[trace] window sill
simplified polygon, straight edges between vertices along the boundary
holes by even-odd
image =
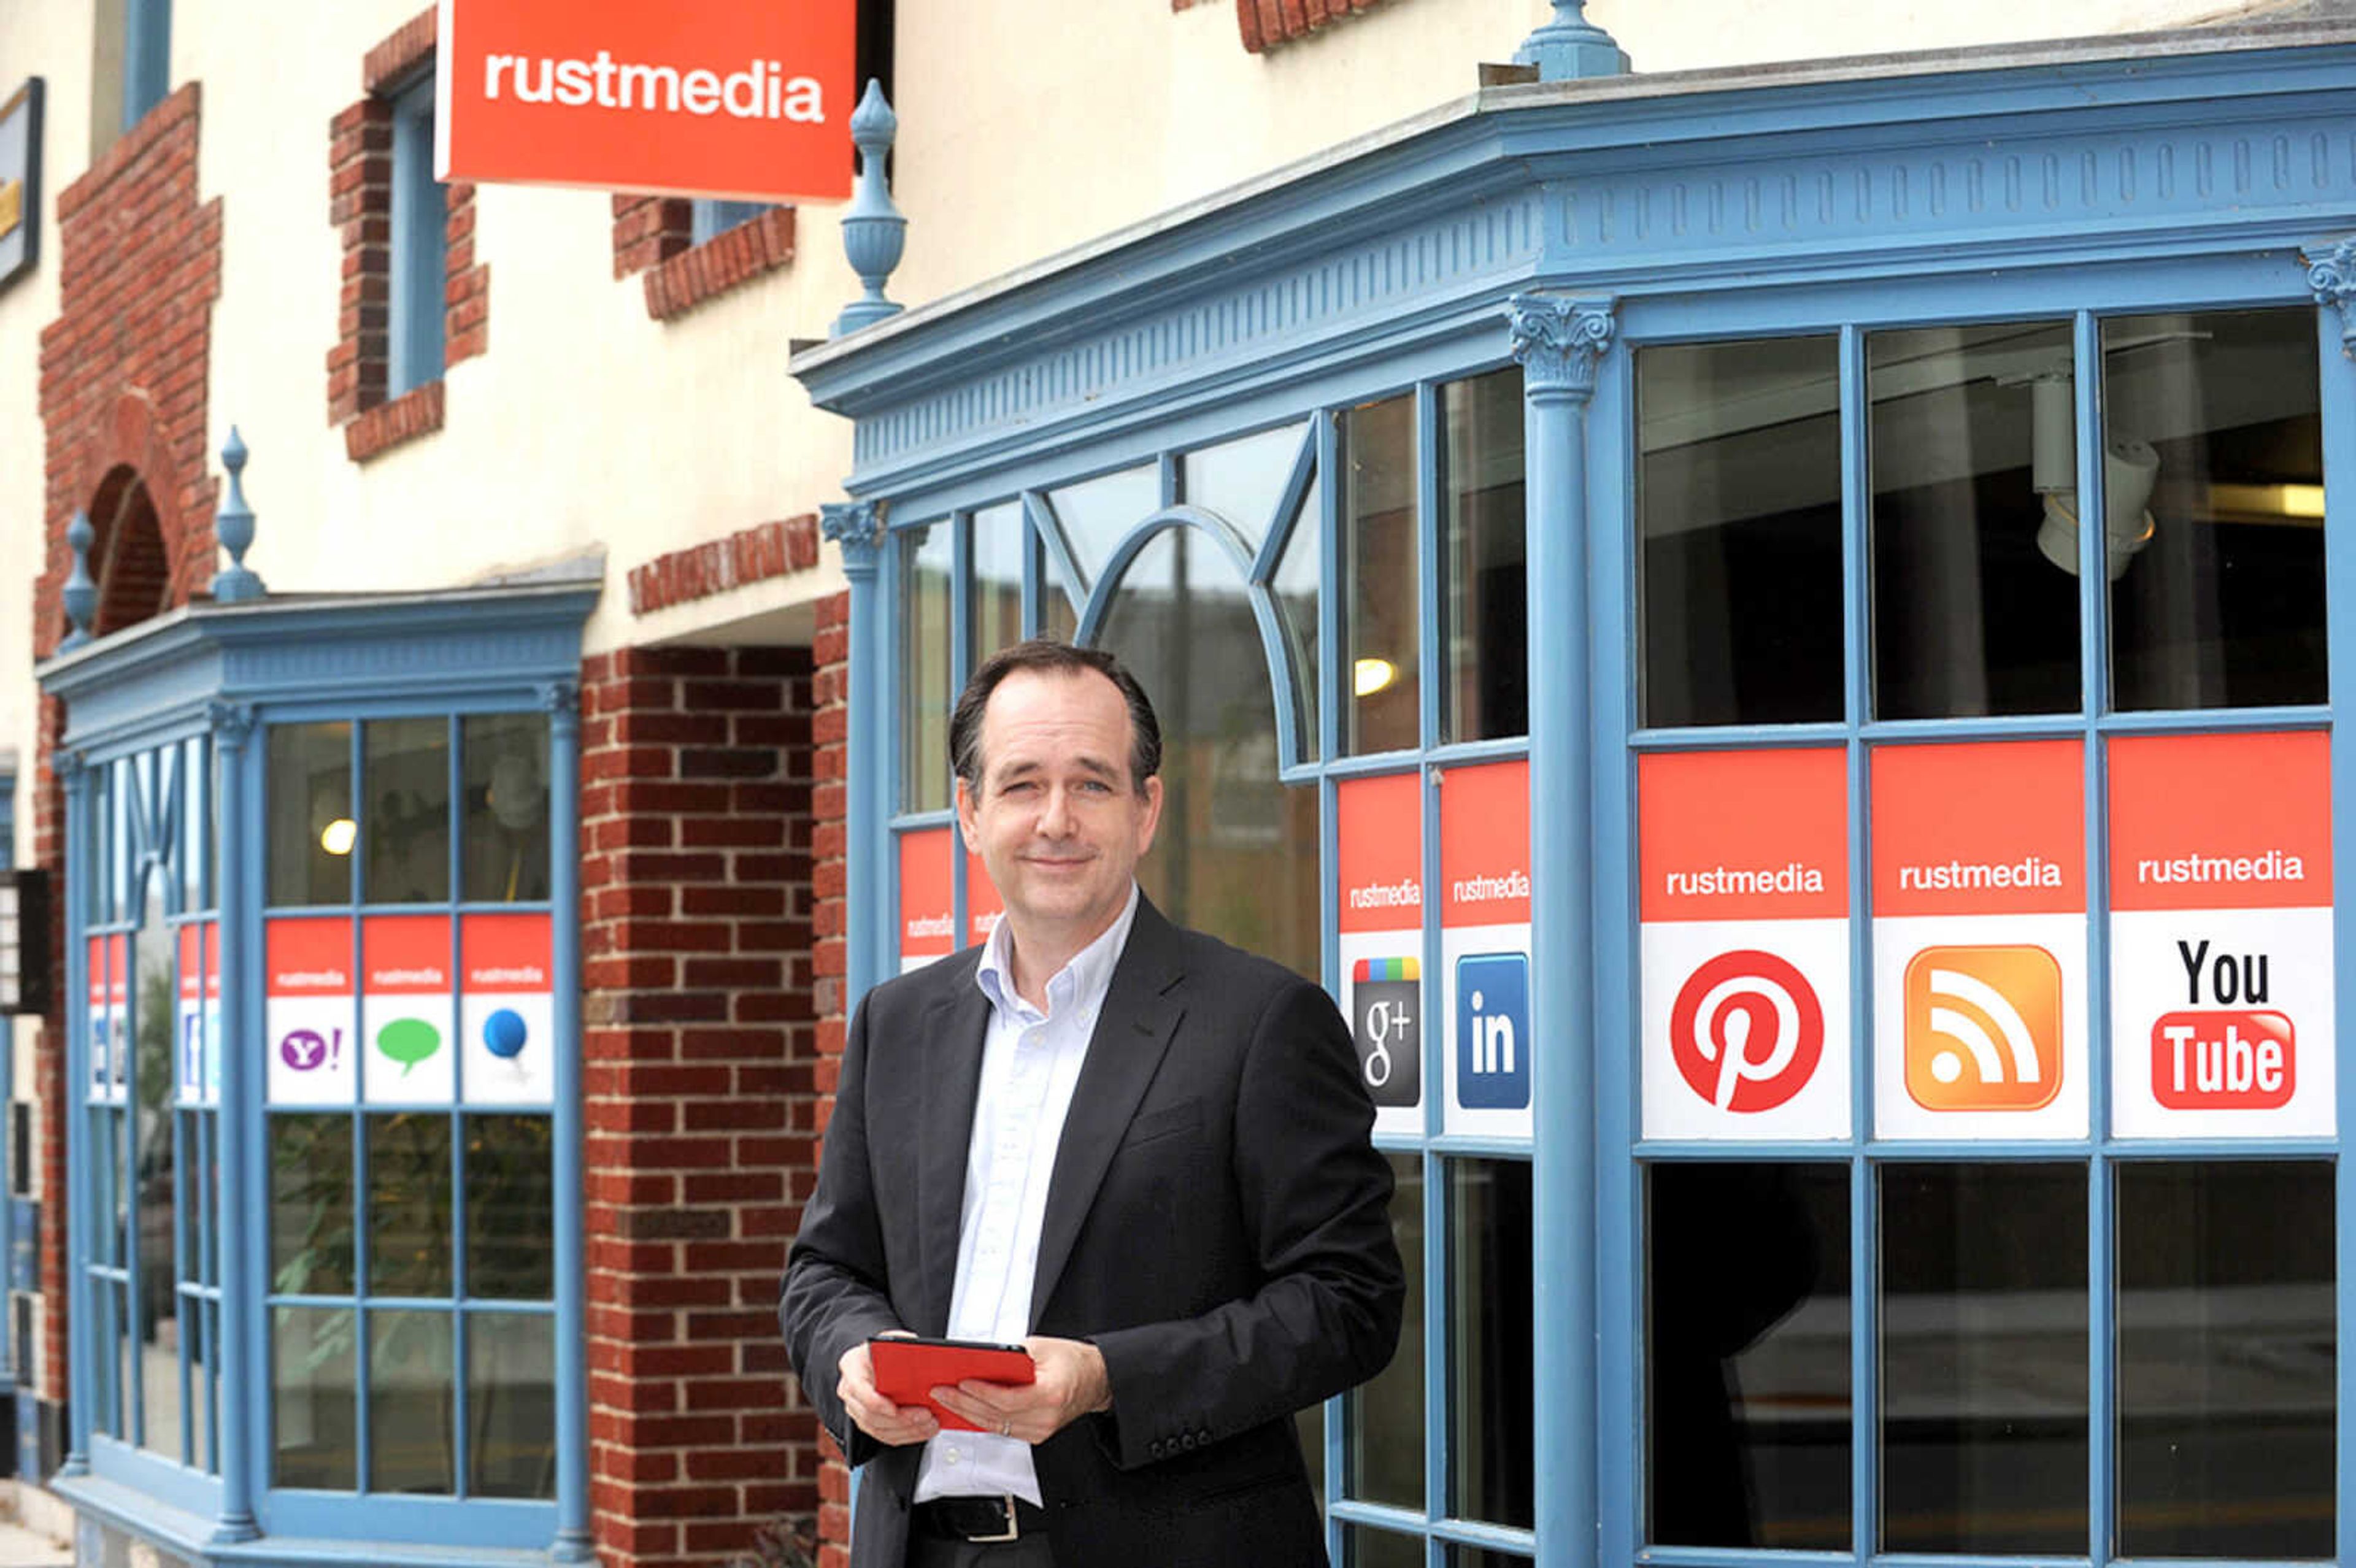
[[[644,284],[648,316],[658,321],[670,321],[713,299],[791,263],[795,248],[795,208],[778,207],[647,270]]]
[[[361,464],[389,450],[441,429],[444,420],[444,381],[437,378],[362,412],[344,427],[348,458]]]

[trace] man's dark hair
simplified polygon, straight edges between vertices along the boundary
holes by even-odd
[[[1050,638],[1029,638],[993,654],[975,671],[958,700],[949,724],[949,749],[955,774],[978,794],[981,784],[980,731],[987,703],[1001,682],[1017,671],[1073,675],[1093,672],[1108,679],[1120,692],[1129,711],[1132,733],[1130,763],[1132,789],[1141,792],[1146,780],[1158,774],[1162,755],[1162,738],[1157,719],[1149,699],[1134,676],[1109,653]]]

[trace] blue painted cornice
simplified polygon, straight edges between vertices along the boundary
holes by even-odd
[[[1505,301],[1529,289],[1622,300],[1924,276],[1949,271],[2282,251],[2356,228],[2356,25],[2303,23],[2017,48],[1493,88],[1264,177],[797,355],[791,367],[819,404],[856,421],[851,495],[909,499],[988,467],[1001,471],[1360,363],[1451,340],[1503,358]],[[2285,263],[2284,297],[2305,294],[2303,266]]]
[[[536,703],[541,688],[578,679],[582,629],[598,599],[597,585],[567,582],[385,594],[279,595],[236,604],[198,602],[48,660],[35,670],[43,692],[68,702],[67,745],[102,752],[148,742],[162,732],[206,725],[211,713],[274,703],[413,701],[433,709],[470,699],[513,697],[520,706]]]

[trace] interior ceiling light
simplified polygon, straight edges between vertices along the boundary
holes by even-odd
[[[355,821],[347,817],[338,817],[327,823],[321,832],[320,840],[321,848],[328,854],[340,857],[351,853],[356,838],[357,830]]]
[[[2036,537],[2037,549],[2054,565],[2074,575],[2078,571],[2079,509],[2076,479],[2074,387],[2066,365],[2029,379],[2032,400],[2031,451],[2032,485],[2043,497],[2043,514]],[[2157,481],[2160,460],[2147,442],[2121,438],[2109,442],[2104,453],[2104,557],[2108,579],[2118,580],[2133,557],[2151,540],[2157,527],[2147,507]]]
[[[2218,483],[2209,485],[2211,514],[2237,521],[2285,520],[2297,522],[2318,522],[2326,517],[2324,486],[2315,484],[2240,484]]]
[[[1354,689],[1355,697],[1365,698],[1387,688],[1398,679],[1398,667],[1392,661],[1378,657],[1364,657],[1355,661],[1354,668]]]

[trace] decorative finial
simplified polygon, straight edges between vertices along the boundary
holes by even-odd
[[[66,534],[66,541],[73,553],[72,565],[60,598],[70,627],[56,650],[60,654],[73,651],[90,642],[99,592],[89,570],[89,552],[94,541],[94,531],[85,511],[76,510]]]
[[[1630,59],[1607,32],[1586,20],[1583,14],[1585,0],[1552,0],[1554,17],[1533,32],[1514,55],[1515,64],[1537,66],[1542,82],[1624,75],[1630,70]]]
[[[230,497],[217,513],[215,531],[219,543],[229,551],[232,564],[215,573],[209,591],[217,602],[230,603],[257,600],[264,595],[265,588],[260,577],[243,565],[242,557],[253,539],[255,518],[241,492],[241,473],[250,454],[234,425],[220,456],[229,475]]]
[[[862,297],[844,307],[833,323],[830,336],[840,336],[899,313],[904,307],[885,298],[883,286],[904,255],[906,221],[893,204],[885,176],[884,161],[896,134],[896,120],[877,80],[871,79],[849,125],[862,159],[852,200],[841,224],[847,258],[866,289]]]

